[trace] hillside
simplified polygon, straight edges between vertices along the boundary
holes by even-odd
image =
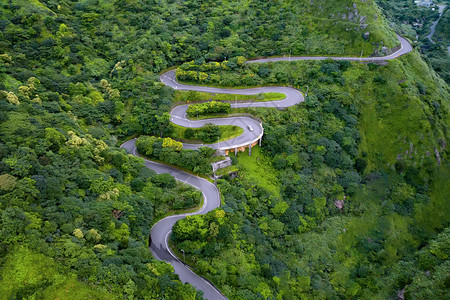
[[[439,7],[430,8],[417,6],[414,1],[404,0],[377,0],[377,2],[383,10],[386,15],[390,25],[398,32],[403,34],[414,40],[416,45],[424,56],[424,58],[437,73],[448,83],[450,83],[450,54],[448,50],[449,30],[448,11],[449,1],[442,1],[434,3],[448,5],[436,26],[436,30],[432,38],[433,42],[427,37],[430,33],[432,24],[439,18]]]
[[[229,213],[218,229],[231,231],[231,237],[201,238],[202,227],[188,235],[177,233],[184,227],[189,227],[189,220],[174,226],[174,239],[201,273],[225,291],[230,298],[255,297],[262,287],[267,295],[281,295],[294,298],[299,294],[306,298],[334,297],[391,298],[402,290],[411,297],[441,299],[445,293],[445,267],[438,267],[447,262],[446,255],[433,258],[433,263],[424,263],[422,256],[432,253],[421,249],[448,226],[449,165],[447,143],[449,138],[448,127],[449,98],[448,87],[422,60],[418,53],[414,52],[383,65],[353,63],[328,60],[321,62],[309,61],[235,65],[212,73],[218,76],[216,82],[227,83],[230,77],[234,86],[288,84],[309,91],[305,103],[280,111],[271,108],[240,109],[264,120],[263,153],[251,161],[242,154],[238,158],[241,177],[220,181],[219,186],[225,197],[224,211]],[[204,226],[219,222],[212,213],[204,217]],[[428,290],[419,292],[420,285],[434,286]],[[446,232],[438,237],[441,248]],[[426,280],[420,275],[423,271],[430,272]],[[255,173],[247,175],[250,168]]]
[[[118,147],[129,138],[147,134],[154,137],[141,139],[148,156],[208,175],[212,149],[199,151],[179,150],[180,143],[158,137],[176,136],[180,130],[172,125],[168,113],[181,94],[159,82],[158,72],[189,62],[199,67],[211,61],[225,62],[222,72],[210,73],[233,87],[257,85],[291,85],[309,93],[305,103],[283,110],[261,108],[232,110],[262,118],[265,133],[262,146],[250,160],[242,154],[233,160],[240,175],[235,180],[227,176],[217,182],[224,206],[204,216],[181,220],[175,227],[172,240],[174,251],[183,252],[199,273],[209,278],[229,299],[366,298],[395,298],[400,292],[417,299],[444,297],[448,276],[448,203],[449,191],[448,134],[449,88],[415,51],[385,65],[336,62],[331,60],[256,64],[236,63],[244,57],[296,55],[367,56],[395,47],[399,43],[375,1],[326,0],[278,1],[202,1],[10,0],[0,4],[0,228],[0,294],[7,298],[66,299],[83,298],[106,299],[202,299],[202,293],[181,282],[169,264],[155,260],[148,248],[149,229],[159,218],[199,207],[202,193],[177,181],[169,175],[159,175],[145,167],[143,160],[128,154]]]
[[[0,23],[2,41],[0,45],[0,51],[8,56],[2,57],[3,63],[9,63],[8,68],[4,67],[0,89],[14,92],[31,77],[36,77],[42,84],[42,88],[56,99],[63,95],[61,100],[56,101],[63,109],[86,121],[88,126],[95,124],[112,125],[116,128],[115,135],[126,137],[142,131],[146,133],[155,133],[160,130],[154,126],[156,121],[154,116],[166,111],[171,104],[171,91],[161,89],[154,74],[166,68],[192,60],[221,60],[235,56],[254,57],[268,55],[300,54],[357,55],[368,55],[382,48],[382,44],[392,48],[397,44],[393,32],[387,31],[384,19],[372,1],[360,2],[355,9],[351,1],[338,1],[332,6],[329,1],[302,1],[298,2],[284,1],[269,3],[262,1],[223,1],[220,6],[210,1],[161,2],[157,6],[151,1],[115,1],[67,1],[57,4],[53,1],[11,1],[2,5],[0,9],[5,18]],[[112,89],[107,99],[96,97],[98,91],[104,93],[109,85],[99,84],[102,79],[108,80]],[[368,40],[363,39],[364,32],[370,32]],[[70,88],[70,84],[78,84],[78,89]],[[78,100],[73,102],[76,95]]]

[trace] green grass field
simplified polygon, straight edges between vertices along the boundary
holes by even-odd
[[[358,87],[359,93],[361,115],[358,121],[361,137],[360,149],[368,154],[368,171],[379,167],[381,162],[385,168],[390,168],[397,160],[397,156],[412,148],[416,151],[410,159],[420,163],[427,157],[426,152],[433,153],[436,146],[436,137],[445,134],[440,132],[441,128],[431,126],[428,120],[433,117],[433,111],[426,103],[445,97],[439,90],[432,87],[440,83],[433,73],[427,72],[427,67],[417,54],[413,53],[390,62],[388,66],[378,69],[376,75],[382,77],[386,82],[382,85],[374,83],[372,78]],[[425,95],[417,96],[416,91],[418,83],[429,87]],[[358,71],[354,68],[344,74],[346,80],[351,81]],[[441,106],[447,106],[448,102],[442,101]],[[430,95],[435,95],[433,100],[429,100]],[[356,66],[362,69],[364,66]]]
[[[24,247],[18,247],[4,258],[2,268],[0,275],[0,299],[22,299],[21,295],[26,295],[31,289],[34,293],[32,299],[116,299],[116,296],[106,292],[106,290],[98,289],[94,286],[89,286],[78,281],[75,276],[58,269],[58,266],[54,259]]]
[[[240,175],[250,182],[254,182],[255,184],[264,188],[270,192],[274,195],[278,197],[280,196],[280,192],[277,174],[277,172],[272,166],[269,162],[270,160],[266,158],[262,152],[261,148],[258,146],[254,146],[256,147],[252,147],[251,156],[248,155],[248,149],[244,152],[239,152],[237,156],[238,160],[238,164]]]
[[[182,214],[194,212],[202,208],[202,207],[204,203],[204,198],[202,193],[200,203],[196,206],[190,208],[174,210],[169,210],[167,213],[155,220],[154,224],[156,224],[159,220],[163,219],[168,216]],[[177,184],[180,185],[188,185],[181,182],[177,181]]]

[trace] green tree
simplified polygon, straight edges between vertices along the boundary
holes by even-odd
[[[211,143],[215,142],[221,136],[221,132],[220,127],[210,123],[208,123],[203,126],[201,131],[198,133],[198,137],[204,142]]]

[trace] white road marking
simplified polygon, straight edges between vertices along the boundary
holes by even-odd
[[[193,272],[191,268],[176,256],[173,253],[170,248],[168,244],[168,237],[171,232],[172,234],[172,230],[166,234],[165,241],[166,247],[173,258],[183,265],[187,267],[185,268],[190,271],[194,276],[198,276],[200,278],[212,288],[221,294],[221,293],[216,287],[212,285],[207,281],[205,280],[200,276]],[[226,299],[227,299],[225,296],[221,295],[222,296]]]

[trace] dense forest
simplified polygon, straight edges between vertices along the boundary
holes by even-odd
[[[10,0],[0,3],[0,251],[0,294],[7,299],[112,299],[202,299],[202,293],[181,282],[169,264],[155,260],[148,249],[149,228],[162,217],[201,205],[201,193],[166,174],[159,175],[145,167],[143,161],[119,148],[123,141],[142,135],[137,146],[144,155],[204,174],[210,174],[211,149],[185,150],[171,138],[178,129],[170,123],[169,111],[180,95],[159,82],[157,73],[176,66],[194,76],[178,78],[192,83],[228,86],[290,85],[309,92],[305,102],[289,109],[231,109],[231,113],[250,113],[262,120],[265,131],[262,147],[255,147],[251,158],[245,152],[231,159],[239,171],[237,179],[226,176],[216,182],[223,196],[223,207],[205,215],[181,220],[175,225],[171,241],[175,252],[185,251],[187,262],[216,285],[229,299],[368,298],[444,299],[449,285],[449,207],[448,119],[449,101],[448,85],[427,65],[428,60],[445,81],[449,69],[429,55],[426,59],[417,51],[384,65],[329,61],[245,64],[245,58],[278,55],[380,55],[384,47],[391,48],[398,44],[381,9],[385,10],[390,21],[399,22],[401,15],[393,15],[387,4],[376,5],[373,1],[328,0],[270,1],[82,0]],[[202,141],[216,140],[221,129],[213,127],[183,134],[187,138],[199,134]],[[229,105],[197,105],[192,114],[230,112]],[[439,41],[449,41],[443,30],[436,34]]]

